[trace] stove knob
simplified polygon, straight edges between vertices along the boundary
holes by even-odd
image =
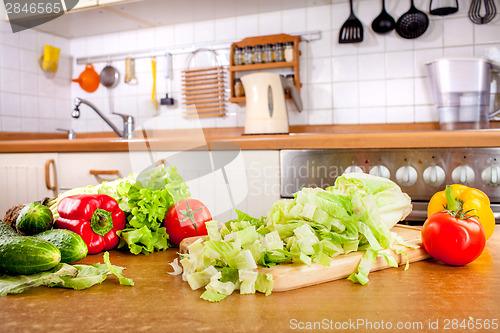
[[[423,173],[423,179],[425,183],[431,186],[436,187],[437,187],[443,184],[445,180],[445,171],[440,166],[434,165],[426,168]]]
[[[475,175],[475,174],[472,168],[468,166],[464,165],[456,167],[452,172],[452,175],[451,175],[453,182],[461,184],[468,186],[470,186],[474,183]]]
[[[415,184],[418,178],[418,175],[416,169],[411,166],[401,166],[396,172],[396,178],[397,182],[403,186],[409,187]]]
[[[370,169],[369,174],[376,176],[383,177],[389,179],[390,177],[390,172],[388,168],[386,166],[382,165],[376,165]]]
[[[364,172],[362,168],[358,166],[354,165],[347,167],[344,172],[345,173]]]
[[[490,166],[483,170],[483,171],[481,175],[482,180],[484,184],[490,187],[496,187],[500,186],[500,167],[498,166]]]

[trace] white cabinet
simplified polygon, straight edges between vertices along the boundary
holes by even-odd
[[[214,218],[220,222],[225,222],[236,217],[234,209],[238,209],[258,218],[266,215],[273,202],[280,198],[279,151],[242,151],[236,150],[211,152],[203,151],[174,152],[170,151],[142,152],[51,153],[15,154],[0,154],[0,181],[2,188],[0,192],[0,215],[13,205],[55,196],[58,189],[62,192],[74,188],[98,184],[104,180],[112,180],[124,177],[133,172],[139,173],[159,162],[164,162],[165,165],[174,165],[189,187],[193,198],[197,198],[208,206]],[[51,190],[46,187],[55,186],[56,190]],[[57,165],[57,174],[53,173]]]
[[[214,218],[221,222],[225,222],[236,217],[234,210],[236,208],[258,218],[267,214],[272,203],[280,198],[279,151],[220,151],[208,153],[207,151],[184,151],[180,152],[166,151],[155,151],[150,154],[146,152],[69,153],[59,153],[60,175],[60,184],[61,190],[67,190],[73,188],[100,184],[96,174],[104,180],[111,180],[126,176],[132,172],[140,173],[149,167],[162,162],[166,165],[174,165],[189,187],[193,198],[197,198],[208,206]]]
[[[103,181],[108,181],[127,176],[132,172],[142,167],[142,169],[149,165],[150,160],[145,153],[113,152],[97,152],[93,153],[59,153],[60,173],[60,186],[61,190],[65,190],[92,185],[97,185]],[[135,170],[131,167],[134,163],[137,165]]]
[[[14,153],[10,154],[0,154],[0,184],[1,188],[0,195],[0,218],[3,218],[5,211],[11,207],[16,205],[44,199],[46,197],[55,197],[58,193],[58,179],[57,175],[58,159],[57,153],[39,153],[21,154]]]

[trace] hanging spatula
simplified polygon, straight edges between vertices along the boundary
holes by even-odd
[[[344,24],[343,24],[339,33],[339,43],[355,43],[363,41],[363,27],[361,21],[354,15],[353,4],[353,0],[350,0],[350,15]]]

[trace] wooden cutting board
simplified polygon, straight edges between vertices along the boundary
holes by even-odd
[[[274,285],[273,292],[286,291],[314,285],[339,279],[347,278],[351,274],[355,272],[364,252],[359,251],[357,252],[352,252],[346,255],[340,255],[332,259],[330,266],[325,266],[315,263],[310,266],[303,264],[282,264],[276,265],[270,268],[258,267],[257,272],[269,273],[273,275]],[[414,245],[421,245],[421,227],[401,225],[398,224],[390,230],[401,236],[405,242]],[[405,248],[404,250],[408,255],[408,261],[413,262],[427,259],[431,257],[421,248]],[[392,268],[387,263],[384,257],[380,255],[372,267],[371,272],[388,268]],[[382,250],[394,258],[399,265],[406,265],[406,256],[397,254],[391,249]],[[199,237],[191,237],[182,241],[179,247],[181,253],[186,253],[188,247]]]

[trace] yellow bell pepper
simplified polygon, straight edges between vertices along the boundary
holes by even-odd
[[[487,195],[483,192],[474,188],[459,184],[454,184],[452,185],[447,185],[445,190],[435,193],[430,200],[427,209],[428,217],[438,211],[448,210],[455,211],[461,211],[471,216],[475,216],[483,226],[485,233],[486,239],[489,239],[493,234],[495,227],[495,220],[494,215],[490,206],[490,201]]]

